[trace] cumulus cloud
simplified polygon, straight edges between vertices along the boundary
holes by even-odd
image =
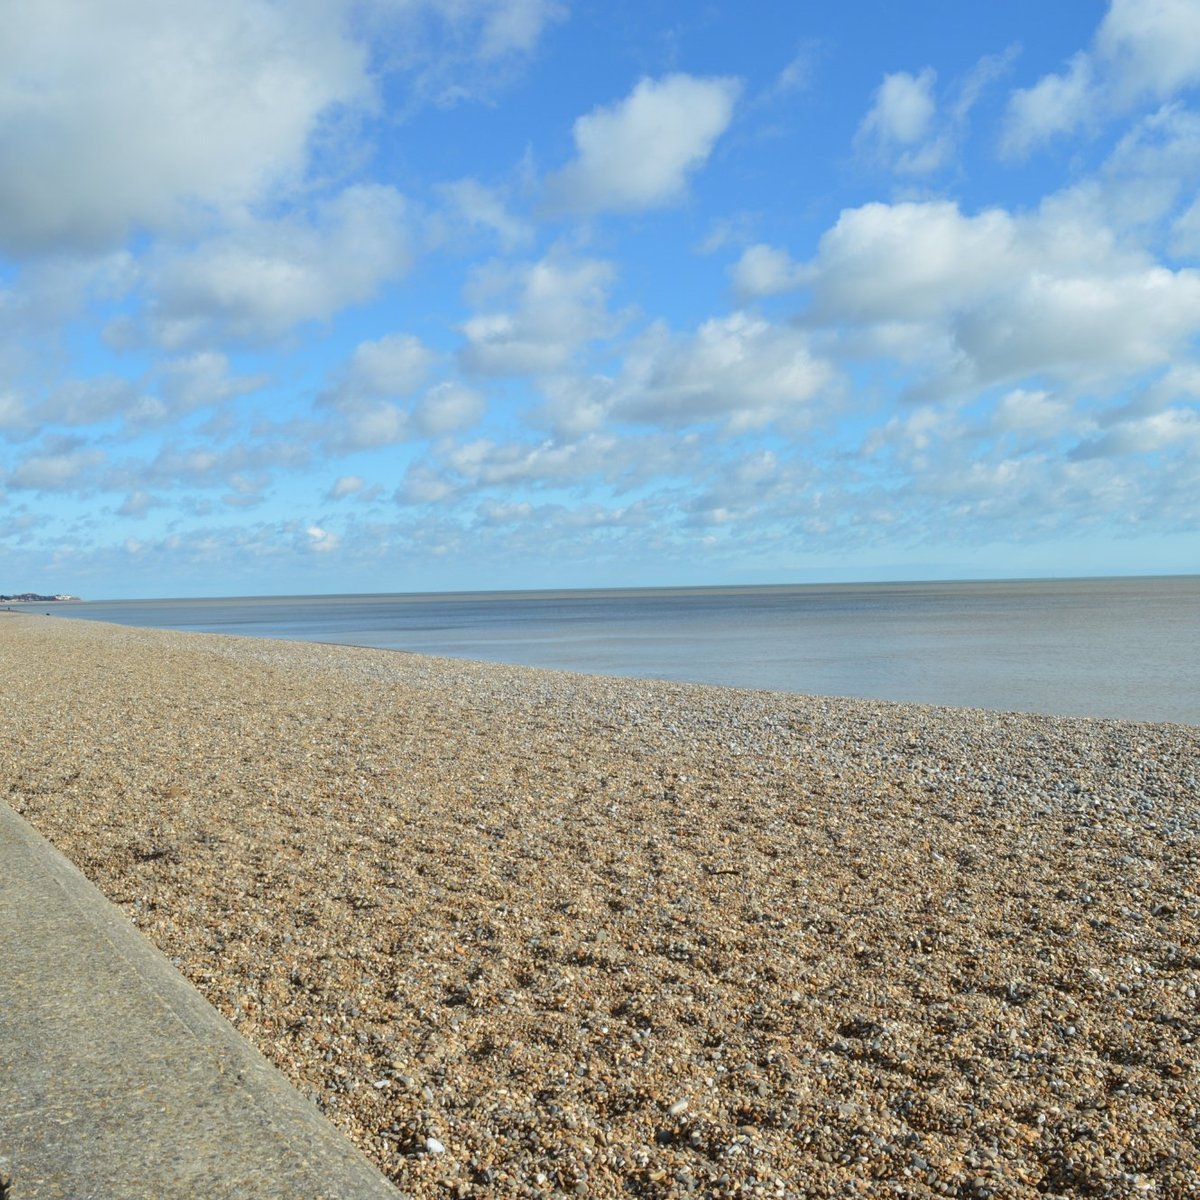
[[[1176,452],[1200,450],[1200,412],[1194,409],[1173,408],[1162,412],[1121,420],[1107,431],[1079,444],[1072,453],[1072,459],[1079,461],[1107,458],[1121,458],[1131,455],[1155,454],[1167,450]]]
[[[418,462],[409,467],[400,486],[396,491],[394,498],[397,504],[415,506],[442,503],[456,498],[460,489],[444,472],[425,462]]]
[[[1192,0],[1114,0],[1099,29],[1095,41],[1095,53],[1112,73],[1117,100],[1126,102],[1146,93],[1160,100],[1185,87],[1200,83],[1200,10]]]
[[[66,0],[7,6],[0,48],[0,142],[6,169],[0,173],[0,246],[17,255],[64,250],[97,251],[120,244],[136,229],[179,232],[216,213],[229,216],[296,190],[322,149],[347,152],[328,132],[345,113],[367,111],[378,101],[380,75],[398,74],[411,103],[456,101],[485,93],[532,52],[545,29],[567,13],[557,0],[407,0],[399,5],[389,0],[214,0],[202,6],[171,0],[114,0],[101,6]]]
[[[980,387],[1046,372],[1069,385],[1115,387],[1118,380],[1170,364],[1200,331],[1200,272],[1155,266],[1145,253],[1123,245],[1089,207],[1069,197],[1050,198],[1037,212],[1015,216],[995,208],[970,217],[948,202],[873,204],[846,211],[820,241],[818,257],[809,265],[813,303],[807,320],[840,327],[843,344],[852,342],[857,331],[869,331],[873,351],[926,360],[950,387]]]
[[[490,269],[477,273],[469,290],[470,299],[486,310],[466,320],[461,327],[467,341],[459,356],[466,371],[485,376],[540,374],[562,368],[579,348],[611,331],[614,323],[606,308],[607,293],[614,274],[611,264],[595,259],[572,260],[560,256],[550,256],[531,264]]]
[[[740,85],[729,78],[700,78],[677,73],[658,80],[642,79],[627,98],[613,105],[596,109],[574,121],[575,159],[547,180],[547,196],[552,210],[584,214],[606,211],[638,211],[677,203],[684,198],[689,175],[702,166],[730,122]]]
[[[547,382],[541,415],[564,440],[578,439],[623,423],[673,430],[716,425],[732,435],[761,429],[777,421],[794,430],[811,422],[813,403],[820,397],[831,410],[842,386],[836,368],[812,349],[809,335],[800,329],[777,325],[742,311],[706,321],[690,333],[674,333],[659,321],[622,347],[622,361],[615,376],[559,376]]]
[[[1033,273],[1016,287],[960,315],[955,335],[983,381],[1008,380],[1043,371],[1068,376],[1077,384],[1102,381],[1116,372],[1128,375],[1166,364],[1200,331],[1200,272],[1154,267],[1132,273],[1061,276]]]
[[[183,347],[223,336],[258,343],[277,338],[305,321],[326,320],[345,306],[371,300],[383,283],[404,274],[410,263],[405,200],[392,187],[377,184],[352,186],[321,206],[311,220],[299,216],[247,221],[186,254],[167,254],[151,272],[151,326],[156,339],[169,348]]]
[[[98,250],[121,242],[132,227],[172,228],[184,223],[196,206],[234,209],[259,200],[276,187],[296,181],[304,173],[309,142],[322,116],[331,106],[363,103],[371,93],[363,50],[347,34],[341,5],[306,3],[284,5],[267,0],[215,0],[200,7],[171,0],[119,0],[99,6],[67,0],[40,0],[35,4],[6,5],[0,52],[0,142],[6,167],[0,174],[0,244],[14,253],[66,249]]]
[[[327,426],[324,442],[329,449],[341,453],[390,445],[418,436],[433,436],[453,431],[475,421],[482,412],[482,398],[467,388],[447,382],[431,387],[412,409],[396,401],[412,394],[423,384],[437,360],[437,355],[414,336],[395,332],[379,339],[360,343],[319,400],[320,407],[335,414]]]
[[[1173,226],[1172,249],[1179,255],[1200,256],[1200,199],[1196,200],[1189,208],[1178,217]]]
[[[610,408],[618,419],[680,427],[720,420],[736,431],[760,427],[782,417],[801,423],[806,417],[805,406],[835,385],[835,373],[829,364],[813,354],[805,332],[778,326],[741,312],[703,322],[694,335],[679,338],[658,325],[647,332],[629,352]]]
[[[902,71],[886,74],[873,96],[872,104],[855,133],[854,144],[862,156],[900,175],[923,176],[945,167],[952,160],[964,135],[971,112],[985,92],[1008,72],[1020,49],[1013,44],[999,54],[982,56],[965,74],[942,85],[940,99],[934,92],[939,78],[932,67],[925,67],[918,74]]]
[[[1137,120],[1117,142],[1094,179],[1079,182],[1073,190],[1077,195],[1086,195],[1093,209],[1112,225],[1147,241],[1163,235],[1177,257],[1189,254],[1181,234],[1188,218],[1186,207],[1193,199],[1200,181],[1200,114],[1174,101]],[[1167,229],[1156,228],[1167,221]]]
[[[1046,75],[1031,87],[1017,90],[1010,98],[1001,138],[1001,152],[1014,157],[1022,156],[1056,137],[1083,129],[1088,123],[1123,113],[1139,102],[1163,100],[1200,82],[1200,8],[1191,0],[1113,0],[1088,50],[1074,55],[1063,72]]]
[[[1029,88],[1017,90],[1010,98],[1001,139],[1001,152],[1010,157],[1019,157],[1056,136],[1076,131],[1096,113],[1096,97],[1091,58],[1082,52],[1075,55],[1064,73],[1047,75]]]
[[[200,351],[165,362],[160,373],[158,391],[165,408],[169,413],[178,415],[221,404],[228,400],[257,390],[266,383],[265,375],[237,376],[231,374],[227,355],[214,351]]]
[[[317,553],[330,553],[336,551],[340,544],[340,538],[335,534],[319,526],[311,525],[306,528],[305,532],[308,539],[308,548]]]
[[[874,95],[872,106],[861,123],[857,135],[859,139],[873,141],[884,147],[901,146],[910,147],[924,140],[929,134],[936,111],[933,89],[937,73],[927,66],[918,76],[902,71],[886,75]]]
[[[31,408],[29,415],[43,425],[61,425],[81,427],[119,421],[128,429],[159,425],[171,419],[254,390],[264,383],[263,377],[236,377],[230,375],[228,361],[224,355],[213,352],[202,352],[166,362],[159,370],[158,395],[153,394],[132,380],[117,375],[103,375],[65,381]]]
[[[438,356],[412,334],[393,333],[376,340],[362,342],[355,348],[347,365],[342,385],[348,392],[382,396],[406,396],[415,391],[427,377]]]
[[[146,396],[131,381],[112,375],[66,382],[35,407],[35,412],[41,423],[84,426],[126,416],[131,420],[154,419],[161,414],[161,405],[152,397]]]
[[[487,186],[472,178],[465,178],[442,186],[439,190],[449,203],[456,218],[470,227],[490,230],[507,251],[529,244],[535,238],[533,225],[512,214],[500,189]]]
[[[608,475],[620,470],[620,441],[611,434],[594,434],[572,442],[561,442],[548,438],[537,443],[501,442],[485,438],[450,448],[444,456],[445,467],[466,485],[475,488],[527,483],[537,485],[578,481],[589,476]]]
[[[161,505],[163,501],[147,492],[139,489],[128,494],[117,510],[118,515],[135,519],[141,519],[148,515],[149,511],[153,508]]]
[[[547,26],[564,18],[566,14],[564,6],[554,0],[491,0],[485,3],[475,2],[482,18],[482,26],[479,46],[481,56],[486,59],[494,59],[516,53],[528,53],[533,49]]]
[[[220,497],[220,501],[224,506],[240,509],[248,509],[258,507],[264,504],[266,500],[265,489],[269,481],[266,477],[252,479],[236,476],[229,481],[232,491]]]
[[[447,107],[472,99],[487,99],[511,80],[515,69],[534,52],[546,29],[568,17],[567,5],[555,0],[402,0],[357,0],[353,10],[369,27],[373,44],[380,49],[383,69],[404,73],[415,102]]]
[[[834,226],[822,236],[811,275],[817,314],[837,319],[911,319],[948,311],[966,300],[987,291],[995,278],[1008,278],[1013,269],[1024,266],[1014,256],[1016,235],[1015,220],[1003,210],[987,210],[973,217],[964,216],[953,202],[938,201],[922,203],[872,203],[843,211]]]
[[[15,435],[27,431],[31,426],[31,418],[26,406],[19,395],[11,391],[1,391],[0,396],[0,430],[4,430],[10,435]]]
[[[360,476],[354,475],[340,476],[329,490],[328,497],[335,500],[344,498],[359,492],[365,487],[365,480]]]
[[[265,485],[271,471],[278,469],[304,470],[310,465],[312,454],[311,442],[297,438],[288,439],[272,431],[259,431],[256,435],[223,447],[202,441],[188,446],[170,442],[160,445],[148,461],[132,459],[112,468],[106,475],[106,485],[113,488],[133,488],[153,486],[161,489],[229,487],[240,490],[243,483],[252,480],[255,491]]]
[[[1038,435],[1043,437],[1054,436],[1067,428],[1071,420],[1071,408],[1063,399],[1045,391],[1017,388],[1001,396],[997,402],[990,420],[991,431],[998,434]]]
[[[97,449],[77,449],[56,453],[33,454],[18,463],[4,481],[9,490],[27,490],[51,492],[76,490],[87,486],[93,473],[106,459],[105,453]]]
[[[410,414],[407,409],[391,401],[357,397],[344,397],[332,402],[338,416],[327,427],[323,441],[327,450],[341,454],[399,444],[411,436]]]
[[[439,437],[469,428],[481,419],[485,410],[485,398],[478,392],[454,382],[446,381],[435,386],[424,395],[414,411],[415,422],[420,432],[429,437]]]
[[[761,243],[747,247],[731,271],[731,279],[736,295],[746,300],[794,290],[804,284],[809,274],[802,265],[794,262],[784,250]]]

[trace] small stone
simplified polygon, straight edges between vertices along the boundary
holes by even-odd
[[[431,1137],[426,1139],[425,1146],[428,1153],[436,1155],[441,1154],[445,1152],[445,1147],[443,1143],[435,1138]]]
[[[687,1110],[689,1102],[685,1099],[679,1099],[671,1104],[668,1108],[668,1114],[673,1117],[679,1116]]]

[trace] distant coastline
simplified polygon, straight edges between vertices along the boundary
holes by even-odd
[[[79,597],[67,594],[46,595],[28,592],[19,594],[8,595],[0,594],[0,603],[51,602],[77,601]]]

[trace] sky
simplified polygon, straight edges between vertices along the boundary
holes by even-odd
[[[205,0],[0,0],[0,592],[35,590],[108,598],[1180,573],[1200,569],[1200,0],[1005,0],[1005,4],[875,0]]]

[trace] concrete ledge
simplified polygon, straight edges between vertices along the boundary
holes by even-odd
[[[198,1197],[246,1200],[396,1200],[400,1193],[224,1019],[77,869],[9,808],[0,803],[0,1180],[10,1180],[9,1200],[194,1200]]]

